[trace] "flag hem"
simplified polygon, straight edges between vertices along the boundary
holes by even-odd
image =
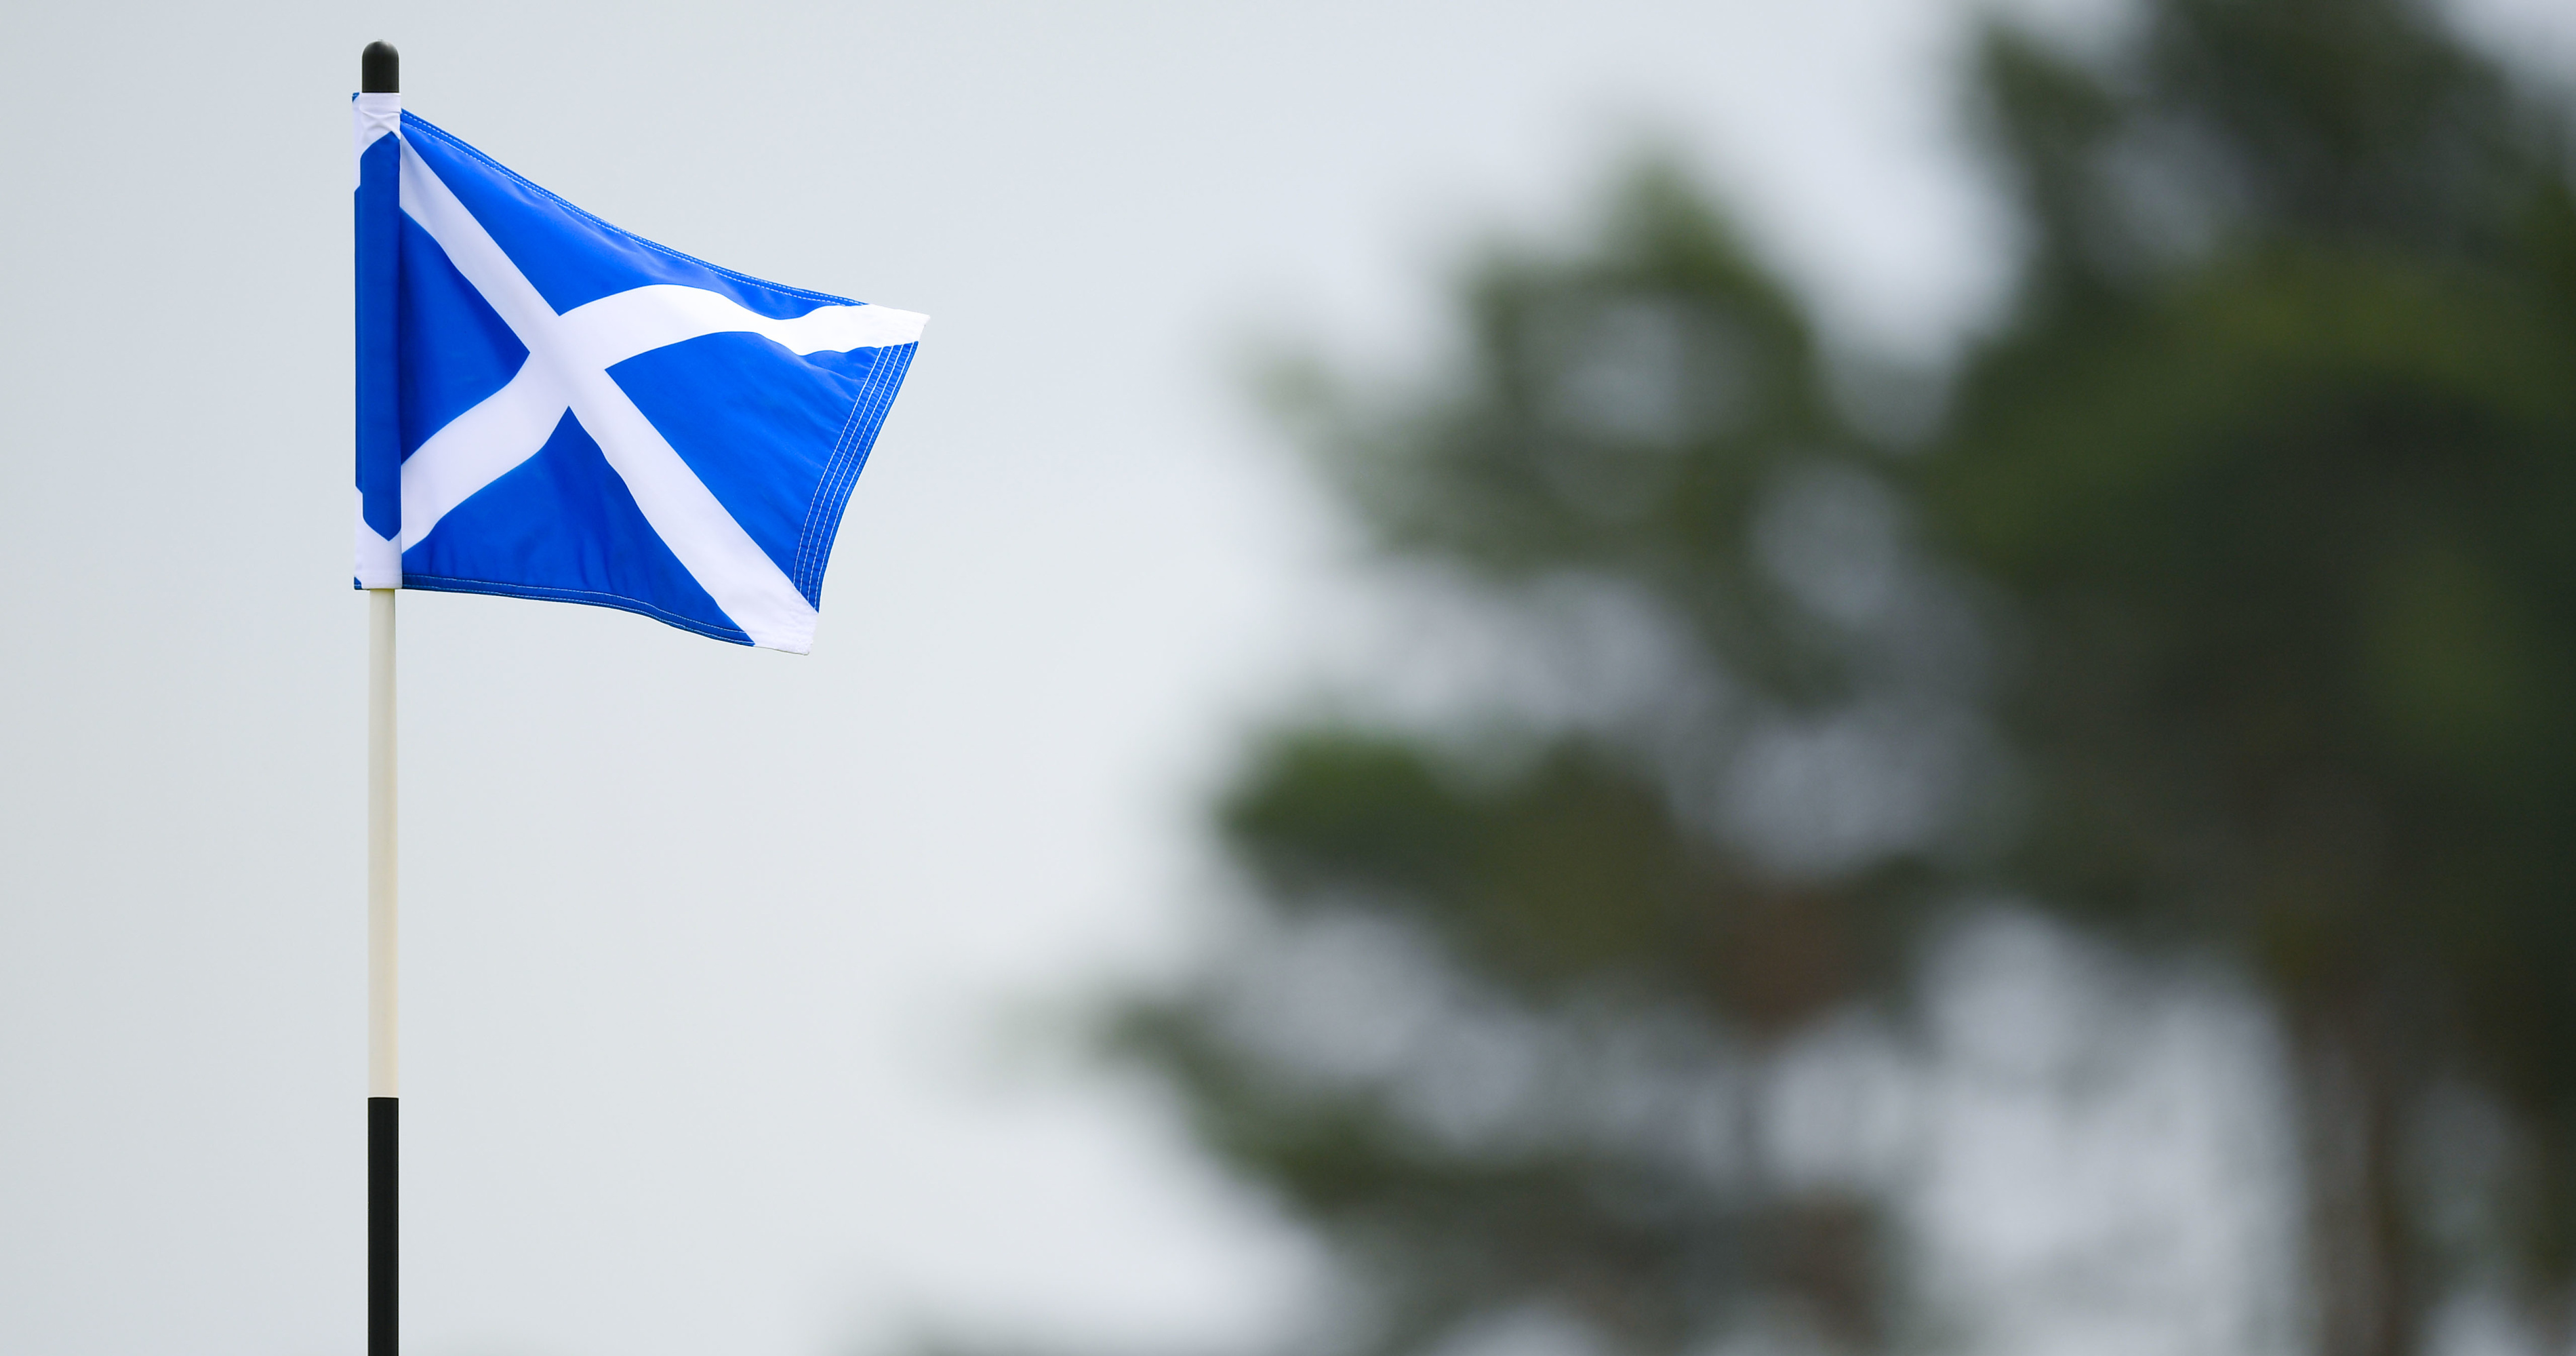
[[[915,342],[878,348],[879,357],[855,401],[818,482],[798,542],[792,582],[808,603],[820,612],[820,589],[843,514],[919,344]]]

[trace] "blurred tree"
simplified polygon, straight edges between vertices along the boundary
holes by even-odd
[[[1900,1030],[1921,941],[1972,890],[2015,889],[2127,947],[2223,957],[2273,1002],[2299,1067],[2318,1351],[2391,1356],[2421,1348],[2428,1308],[2469,1271],[2508,1277],[2540,1330],[2563,1343],[2576,1248],[2576,200],[2559,122],[2400,0],[2161,0],[2121,53],[2086,65],[1999,29],[1983,45],[1977,86],[2029,232],[2018,298],[1915,429],[1854,417],[1904,393],[1829,365],[1799,304],[1671,171],[1634,175],[1586,253],[1495,250],[1465,285],[1466,360],[1428,394],[1373,409],[1308,373],[1287,383],[1326,466],[1396,573],[1489,636],[1511,678],[1444,724],[1321,718],[1268,735],[1220,809],[1223,830],[1263,904],[1260,932],[1186,992],[1136,1008],[1125,1038],[1176,1081],[1208,1146],[1322,1232],[1360,1280],[1346,1347],[1392,1355],[1527,1323],[1574,1328],[1612,1352],[1674,1352],[1750,1324],[1851,1351],[1901,1345],[1903,1261],[1884,1224],[1888,1147],[1780,1120],[1781,1051],[1826,1031]],[[2471,1143],[2435,1115],[2467,1103],[2505,1133]]]

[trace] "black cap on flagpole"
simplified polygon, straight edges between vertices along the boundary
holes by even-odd
[[[363,48],[361,93],[399,93],[399,58],[397,50],[390,43],[375,41]]]

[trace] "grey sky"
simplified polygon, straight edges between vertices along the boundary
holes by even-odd
[[[1847,336],[1928,356],[1990,301],[2010,247],[1957,145],[1946,61],[1965,29],[1950,0],[1818,0],[1806,4],[786,5],[12,5],[0,18],[0,553],[0,1351],[309,1354],[357,1349],[361,1304],[363,603],[349,588],[348,92],[366,39],[403,48],[406,105],[612,222],[752,274],[931,313],[930,335],[843,524],[815,655],[802,660],[715,644],[619,612],[434,594],[402,599],[407,1334],[412,1352],[768,1356],[886,1348],[914,1330],[1179,1345],[1251,1334],[1294,1304],[1308,1262],[1259,1210],[1189,1161],[1152,1098],[1046,1053],[1046,1004],[1186,955],[1211,880],[1194,801],[1244,717],[1294,691],[1337,635],[1333,532],[1238,392],[1234,359],[1246,335],[1303,335],[1334,352],[1415,362],[1436,340],[1434,278],[1459,241],[1498,222],[1561,230],[1615,152],[1657,134],[1683,145]],[[2568,47],[2538,0],[2493,0],[2492,23]]]

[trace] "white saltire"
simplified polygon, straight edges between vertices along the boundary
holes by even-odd
[[[756,332],[801,355],[917,342],[925,316],[874,305],[826,305],[789,320],[762,316],[713,291],[674,284],[642,286],[557,313],[407,141],[401,149],[400,208],[430,236],[527,349],[529,356],[507,385],[433,434],[403,463],[401,534],[389,542],[360,525],[361,537],[379,543],[369,554],[394,557],[425,539],[447,513],[540,450],[569,408],[621,478],[656,534],[724,612],[759,646],[803,653],[810,649],[816,614],[795,586],[707,488],[609,375],[607,368],[646,352],[714,332]]]

